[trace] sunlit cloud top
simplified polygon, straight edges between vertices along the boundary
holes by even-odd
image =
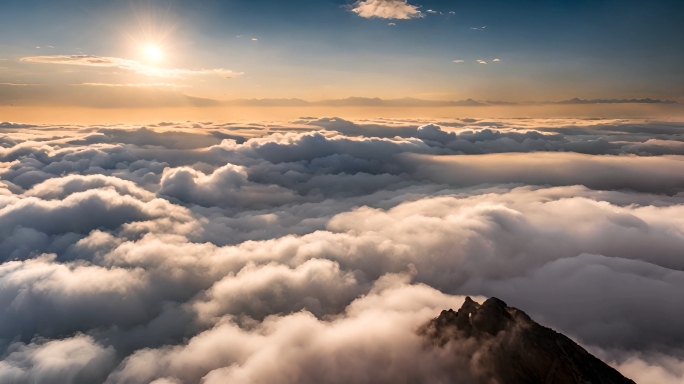
[[[408,19],[412,18],[423,17],[417,6],[409,4],[407,0],[363,0],[356,2],[353,6],[352,11],[361,17],[366,18],[402,19]],[[428,10],[431,14],[435,11]]]

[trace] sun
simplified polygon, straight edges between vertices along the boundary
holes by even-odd
[[[144,46],[144,53],[146,57],[147,60],[154,63],[157,63],[163,60],[164,56],[162,48],[160,46],[152,44],[151,44]]]

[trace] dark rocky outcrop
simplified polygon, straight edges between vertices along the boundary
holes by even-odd
[[[469,369],[476,383],[519,384],[635,384],[632,380],[627,379],[617,371],[589,353],[566,336],[538,324],[522,311],[509,307],[499,299],[491,298],[481,305],[468,298],[457,312],[452,310],[444,311],[437,317],[424,326],[420,331],[429,341],[434,348],[440,348],[454,353],[454,361],[461,365],[455,369]],[[463,367],[463,361],[467,361],[467,367]]]

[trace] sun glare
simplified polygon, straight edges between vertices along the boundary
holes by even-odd
[[[148,60],[152,62],[156,63],[160,62],[163,58],[163,52],[161,48],[159,46],[155,45],[147,45],[144,49],[145,55]]]

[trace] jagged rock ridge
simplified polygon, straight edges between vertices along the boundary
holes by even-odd
[[[421,329],[421,333],[437,348],[453,351],[455,360],[460,362],[467,361],[467,369],[471,372],[473,381],[478,383],[521,384],[635,384],[632,380],[626,378],[617,371],[592,355],[567,337],[535,322],[521,310],[509,307],[499,299],[491,298],[481,305],[467,297],[462,307],[456,312],[452,310],[444,311]]]

